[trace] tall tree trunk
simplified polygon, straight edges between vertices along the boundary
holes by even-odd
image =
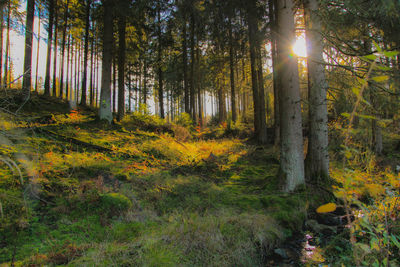
[[[282,180],[284,191],[293,191],[299,185],[304,183],[304,166],[303,143],[302,129],[301,106],[297,57],[291,54],[291,46],[295,40],[294,11],[294,5],[293,0],[288,0],[284,1],[278,1],[277,9],[278,13],[277,24],[278,36],[278,43],[277,45],[279,58],[278,63],[280,67],[278,71],[281,89],[280,94],[280,112],[281,132],[280,149],[281,153],[280,160],[280,176]]]
[[[309,134],[308,149],[305,170],[306,180],[318,184],[325,184],[329,175],[328,133],[327,89],[328,87],[324,71],[323,46],[323,39],[320,33],[322,30],[322,25],[317,13],[319,8],[318,0],[307,0],[304,4],[305,9],[306,25],[307,49],[308,58],[307,62],[308,66],[309,92]]]
[[[49,7],[49,24],[48,33],[47,50],[46,63],[45,78],[44,91],[44,95],[49,96],[50,96],[50,73],[51,61],[52,43],[53,35],[54,15],[54,9],[55,9],[54,5],[56,0],[50,0]]]
[[[116,107],[116,101],[117,101],[116,97],[117,93],[116,94],[117,89],[116,80],[117,82],[116,73],[117,73],[116,69],[117,65],[116,62],[116,58],[117,57],[113,56],[112,63],[113,67],[112,74],[112,82],[113,86],[112,87],[112,110],[113,112],[117,112]]]
[[[55,0],[54,5],[55,3],[55,19],[54,28],[55,26],[54,33],[54,50],[53,69],[53,77],[52,94],[55,98],[57,95],[57,56],[58,36],[58,11],[57,0]]]
[[[260,120],[260,100],[258,96],[259,95],[258,88],[258,83],[257,60],[257,34],[258,28],[256,19],[254,15],[255,11],[255,4],[253,0],[249,3],[248,18],[248,27],[250,58],[251,76],[253,97],[254,113],[254,121],[255,137],[259,142],[261,129],[259,124]]]
[[[203,125],[203,114],[201,96],[201,84],[199,74],[200,76],[200,70],[199,72],[200,66],[200,50],[198,44],[196,46],[196,56],[197,76],[196,74],[197,80],[197,84],[198,108],[198,122],[201,128]]]
[[[267,135],[266,114],[266,108],[265,99],[263,71],[262,62],[261,44],[262,43],[258,42],[257,47],[257,64],[257,71],[258,85],[259,109],[259,119],[260,121],[258,122],[260,129],[258,140],[261,144],[266,144],[267,142]]]
[[[233,42],[232,29],[232,25],[231,18],[229,18],[228,26],[229,28],[229,56],[230,72],[230,76],[231,96],[231,100],[232,120],[234,122],[236,122],[237,118],[236,99],[235,86],[234,61],[234,53]]]
[[[144,60],[144,68],[143,72],[144,70],[143,76],[144,74],[143,81],[143,104],[147,105],[147,69],[148,67],[146,57],[145,55]]]
[[[112,57],[113,35],[113,1],[109,0],[103,0],[104,11],[103,20],[104,31],[103,34],[103,50],[102,69],[102,73],[101,92],[100,101],[99,116],[100,120],[107,120],[110,124],[113,119],[111,109],[111,73]]]
[[[118,33],[119,37],[118,56],[118,114],[117,118],[119,122],[122,120],[125,114],[125,64],[126,42],[126,19],[125,14],[120,14],[118,20]],[[129,102],[130,100],[130,91],[129,93]]]
[[[91,2],[93,0],[85,0],[86,4],[85,23],[85,33],[84,54],[83,61],[84,67],[83,65],[82,82],[81,91],[82,91],[80,104],[82,105],[86,105],[87,99],[87,77],[88,61],[89,41],[90,18]]]
[[[186,21],[186,16],[184,15],[183,19],[182,38],[182,46],[183,52],[182,50],[182,55],[183,67],[182,65],[183,71],[183,75],[184,97],[185,113],[190,114],[189,94],[188,82],[187,71],[187,33],[186,28],[187,30]]]
[[[3,40],[4,22],[4,10],[6,2],[2,2],[0,8],[0,85],[2,85],[2,74],[3,56]]]
[[[67,59],[66,66],[67,68],[65,84],[65,96],[68,101],[69,93],[69,83],[68,85],[69,79],[69,71],[70,55],[71,37],[70,33],[69,35],[68,33],[68,39],[67,44],[68,42],[67,49]]]
[[[158,95],[160,116],[163,120],[165,118],[164,109],[164,104],[163,100],[164,100],[163,84],[163,80],[162,59],[162,39],[161,18],[161,12],[159,8],[158,11],[158,60]]]
[[[65,7],[64,14],[64,24],[62,37],[61,52],[61,61],[60,80],[59,89],[60,93],[60,97],[61,99],[63,98],[64,76],[65,51],[66,41],[66,37],[68,25],[68,10],[69,0],[67,0]]]
[[[195,25],[194,14],[191,14],[191,18],[190,25],[191,29],[190,30],[190,43],[191,55],[190,76],[190,113],[194,122],[196,120],[195,99],[195,82],[194,73],[195,61],[194,57],[195,53]]]
[[[90,93],[89,98],[90,106],[93,107],[94,105],[94,72],[95,74],[94,66],[95,68],[94,59],[94,41],[95,37],[93,34],[91,45],[91,58],[90,65],[91,63],[90,72],[90,89],[89,87]]]
[[[5,61],[4,70],[4,86],[5,88],[8,84],[8,78],[9,60],[9,56],[10,38],[10,27],[11,9],[11,0],[8,1],[7,21],[7,25],[6,42]]]
[[[32,61],[32,50],[33,32],[34,14],[35,4],[35,0],[28,0],[27,5],[27,13],[25,31],[25,45],[24,66],[23,87],[23,92],[25,99],[28,99],[30,94],[31,86]]]
[[[38,10],[38,30],[37,51],[36,60],[35,77],[35,92],[38,93],[38,71],[39,63],[40,47],[41,35],[40,37],[41,31],[41,11],[39,7]]]
[[[276,11],[277,4],[276,0],[269,0],[269,13],[271,32],[271,55],[273,70],[277,70],[278,68],[277,62],[278,58],[277,51],[277,31],[276,27],[277,19],[277,9]],[[279,144],[280,136],[280,124],[279,101],[279,91],[280,85],[279,87],[278,71],[273,71],[273,83],[274,105],[274,129],[275,133],[274,136],[274,144],[277,145]]]

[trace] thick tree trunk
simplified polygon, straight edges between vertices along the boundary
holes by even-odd
[[[28,99],[30,94],[31,86],[32,61],[32,50],[33,32],[34,14],[35,4],[35,0],[28,0],[27,5],[27,11],[25,31],[25,46],[24,65],[23,88],[23,92],[25,99]]]
[[[91,0],[87,0],[86,3],[85,25],[85,27],[84,56],[83,61],[84,67],[83,65],[82,82],[81,91],[82,91],[80,104],[82,105],[86,105],[87,99],[87,76],[88,62],[89,42],[89,36],[90,20]]]
[[[104,11],[103,20],[104,31],[103,34],[103,50],[102,69],[102,73],[101,92],[100,101],[99,116],[100,120],[105,120],[111,124],[113,118],[111,110],[111,79],[112,57],[113,35],[113,10],[112,12],[113,5],[111,0],[103,0]]]
[[[323,39],[320,33],[322,29],[322,25],[317,13],[319,8],[318,0],[308,0],[304,2],[306,21],[307,52],[308,56],[307,64],[308,64],[309,91],[309,131],[308,152],[307,152],[305,173],[307,181],[318,184],[324,184],[329,176],[328,132],[327,90],[328,86],[324,72],[323,45]]]
[[[302,129],[301,106],[297,57],[291,54],[291,46],[295,40],[294,11],[294,5],[293,0],[288,0],[284,1],[278,1],[277,9],[278,13],[277,24],[278,36],[278,46],[277,44],[279,58],[278,63],[280,67],[278,71],[281,89],[280,94],[280,111],[281,133],[281,140],[280,145],[281,149],[280,164],[280,175],[282,179],[283,187],[284,191],[293,191],[299,185],[304,184],[304,166],[303,143]]]
[[[146,105],[147,105],[147,69],[148,67],[146,57],[144,59],[144,66],[143,73],[144,71],[143,76],[144,74],[143,81],[143,104]]]
[[[54,5],[55,3],[55,19],[54,28],[55,26],[54,33],[54,50],[53,69],[53,77],[52,94],[55,98],[57,95],[57,56],[58,36],[58,11],[57,0],[55,0]]]
[[[49,7],[49,22],[48,35],[47,50],[46,63],[45,78],[44,91],[44,95],[49,96],[50,96],[50,72],[51,62],[52,42],[53,35],[54,15],[54,5],[56,0],[50,0]]]
[[[125,63],[126,41],[126,37],[125,39],[126,31],[126,18],[124,14],[120,14],[118,21],[118,33],[119,37],[118,56],[118,114],[117,118],[119,122],[122,120],[125,114]]]

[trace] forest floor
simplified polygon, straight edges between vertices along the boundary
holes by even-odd
[[[217,134],[221,129],[188,132],[184,127],[162,123],[156,117],[137,113],[130,114],[120,123],[108,125],[96,121],[94,112],[89,109],[71,109],[69,104],[55,99],[33,96],[17,116],[1,112],[0,127],[1,131],[0,192],[1,213],[0,266],[9,266],[12,262],[17,266],[267,266],[300,264],[304,253],[304,221],[315,215],[310,211],[332,199],[330,194],[315,194],[315,190],[303,189],[290,194],[281,193],[277,176],[279,165],[278,157],[273,148],[257,146],[246,140]]]

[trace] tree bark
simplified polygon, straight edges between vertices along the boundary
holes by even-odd
[[[7,21],[7,25],[6,44],[5,58],[4,73],[4,86],[5,88],[8,84],[8,77],[9,59],[9,55],[10,37],[10,27],[11,9],[11,0],[8,1]]]
[[[279,87],[280,89],[278,74],[278,67],[277,62],[278,58],[277,51],[277,30],[276,26],[277,20],[277,9],[276,11],[277,4],[277,0],[269,0],[269,13],[271,32],[271,55],[273,70],[277,71],[273,71],[273,79],[274,109],[274,132],[275,130],[274,139],[274,144],[275,146],[279,145],[280,139],[280,123],[279,100]]]
[[[291,54],[291,45],[295,42],[294,9],[294,5],[293,0],[287,0],[285,1],[278,1],[277,9],[278,13],[277,23],[278,35],[278,43],[277,45],[279,58],[278,63],[280,67],[278,71],[281,89],[280,94],[280,108],[281,138],[280,147],[281,152],[280,161],[280,177],[282,178],[283,188],[284,191],[293,191],[299,185],[304,184],[304,166],[303,143],[302,129],[301,106],[297,57]]]
[[[86,105],[87,99],[87,76],[88,62],[89,42],[89,36],[90,20],[91,0],[87,0],[86,3],[85,24],[85,33],[84,54],[83,61],[84,67],[83,65],[82,82],[81,91],[82,91],[80,104],[82,105]]]
[[[304,2],[306,22],[306,35],[308,60],[307,61],[308,68],[309,90],[309,131],[308,150],[306,160],[305,173],[307,181],[317,184],[324,184],[329,176],[328,132],[327,90],[328,86],[324,71],[323,46],[323,39],[320,33],[322,30],[322,25],[317,13],[319,8],[318,0],[308,0]]]
[[[68,25],[68,10],[69,0],[67,0],[65,7],[64,14],[64,24],[62,37],[61,52],[61,61],[60,80],[59,89],[60,93],[60,97],[62,100],[63,96],[64,92],[63,93],[64,81],[64,67],[65,55],[66,37]]]
[[[187,72],[187,44],[186,17],[184,14],[183,20],[182,39],[182,45],[183,53],[182,51],[183,69],[183,75],[184,97],[185,113],[190,114],[189,95],[188,81]]]
[[[229,18],[228,26],[229,28],[229,56],[230,72],[230,76],[231,96],[231,101],[232,121],[236,123],[237,118],[236,101],[235,85],[234,64],[234,53],[233,42],[232,29],[232,25],[231,18]]]
[[[102,71],[102,75],[101,92],[100,101],[99,116],[100,120],[105,120],[109,123],[111,123],[113,119],[111,109],[111,79],[112,57],[113,35],[113,5],[111,0],[103,0],[104,11],[103,20],[104,31],[103,34],[103,48]]]
[[[24,65],[23,88],[23,92],[25,99],[28,99],[30,94],[31,86],[32,61],[32,50],[33,32],[34,14],[35,4],[35,0],[28,0],[27,5],[27,13],[25,31],[25,46]]]
[[[35,77],[35,92],[38,93],[38,73],[40,49],[40,45],[41,35],[40,37],[41,31],[41,11],[39,7],[38,10],[38,30],[37,51],[36,60]]]
[[[158,10],[158,59],[158,86],[159,84],[158,91],[158,95],[160,116],[163,120],[165,118],[164,107],[164,101],[163,80],[162,59],[162,39],[161,18],[161,12],[159,7]]]
[[[118,57],[118,114],[117,118],[119,122],[122,120],[125,114],[125,63],[126,41],[126,18],[124,14],[120,14],[118,20],[118,32],[119,36]]]
[[[260,100],[258,96],[259,94],[258,78],[257,65],[257,39],[256,41],[258,28],[256,19],[254,16],[255,10],[254,1],[249,2],[248,19],[248,28],[250,60],[251,73],[252,87],[253,96],[254,114],[254,130],[257,141],[259,141],[261,132],[260,123],[259,125],[260,119]]]
[[[54,33],[54,50],[53,69],[53,77],[52,94],[55,98],[57,95],[57,55],[58,35],[58,11],[57,0],[55,0],[54,5],[55,3],[55,19],[54,28],[55,26]]]
[[[195,23],[194,16],[195,15],[191,14],[190,29],[190,43],[191,55],[190,76],[190,113],[193,120],[194,121],[196,120],[195,99],[195,82],[194,73],[195,61],[194,57],[195,53]]]
[[[45,78],[44,91],[44,95],[49,96],[50,96],[50,73],[51,61],[52,43],[53,35],[54,15],[54,9],[55,0],[50,0],[49,7],[49,26],[48,33],[47,50],[46,63]]]
[[[4,14],[5,2],[2,2],[0,8],[0,85],[2,85],[2,73],[3,55],[3,40],[4,22]]]

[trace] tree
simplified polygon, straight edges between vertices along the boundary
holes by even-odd
[[[309,85],[309,133],[308,150],[306,159],[305,174],[308,181],[319,184],[324,183],[329,175],[328,133],[328,127],[327,92],[328,86],[324,71],[323,46],[324,42],[321,34],[322,28],[321,21],[318,13],[319,5],[317,0],[306,0],[304,4],[306,20],[306,35],[308,60],[307,61]]]
[[[87,87],[87,75],[88,61],[89,41],[89,36],[90,20],[91,0],[86,0],[85,3],[86,4],[85,8],[85,26],[84,55],[83,62],[84,66],[83,67],[81,91],[82,91],[80,104],[82,105],[86,105],[87,99],[87,95],[86,91]]]
[[[110,123],[113,119],[112,115],[111,106],[111,78],[112,58],[113,36],[113,5],[112,0],[103,0],[103,47],[102,70],[101,90],[100,97],[100,101],[99,116],[100,120],[105,120]]]
[[[34,14],[35,4],[35,0],[28,0],[27,5],[27,14],[25,28],[25,47],[24,64],[23,89],[23,93],[26,99],[29,98],[31,87],[32,60],[32,50],[33,32]]]
[[[287,0],[285,1],[278,1],[277,6],[277,29],[278,33],[277,48],[279,69],[273,71],[278,71],[279,83],[281,87],[280,94],[280,115],[281,135],[280,146],[280,176],[284,185],[283,187],[284,191],[292,191],[299,185],[304,183],[304,165],[303,144],[300,94],[299,87],[299,81],[297,57],[291,54],[291,46],[295,39],[294,15],[293,11],[294,5],[294,0]]]
[[[119,42],[118,51],[118,117],[117,115],[118,121],[122,120],[125,114],[125,60],[126,54],[125,56],[126,50],[126,17],[125,13],[127,8],[127,3],[125,0],[124,3],[121,7],[124,10],[120,10],[118,20],[118,33],[119,39],[118,37]]]
[[[49,20],[48,33],[47,48],[46,65],[45,76],[45,80],[44,89],[45,89],[44,93],[46,96],[50,96],[50,74],[51,56],[52,46],[53,32],[54,18],[55,0],[49,0]]]

